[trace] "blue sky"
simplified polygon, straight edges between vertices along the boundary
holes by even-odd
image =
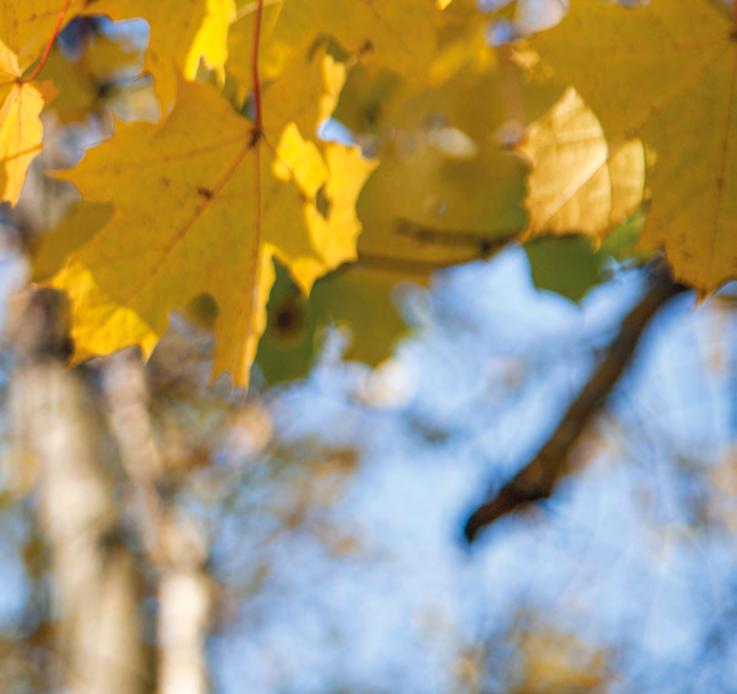
[[[717,468],[729,476],[734,417],[728,374],[735,320],[729,313],[680,296],[654,322],[635,363],[613,399],[612,407],[587,438],[588,462],[543,509],[523,518],[503,520],[469,553],[459,543],[460,525],[491,479],[504,479],[533,452],[557,421],[593,366],[593,348],[602,348],[642,288],[637,272],[625,273],[591,293],[581,306],[531,287],[524,253],[515,247],[491,261],[457,269],[438,279],[431,292],[418,288],[404,295],[419,329],[399,349],[386,381],[399,383],[395,399],[383,392],[379,409],[364,401],[372,375],[364,368],[328,358],[306,383],[291,387],[278,394],[273,405],[280,436],[298,441],[313,433],[337,446],[358,445],[363,462],[331,518],[359,536],[363,552],[353,558],[335,558],[303,532],[268,549],[273,572],[235,630],[212,643],[223,692],[296,692],[360,691],[449,692],[458,655],[511,624],[524,609],[560,630],[607,649],[621,678],[619,691],[729,691],[735,676],[732,644],[706,658],[702,652],[711,635],[731,628],[718,612],[732,601],[734,565],[729,511],[708,526],[693,518],[691,499],[703,486],[717,518],[720,492],[709,481]],[[429,443],[422,435],[423,426],[443,431],[442,441]],[[222,539],[232,556],[232,537]]]

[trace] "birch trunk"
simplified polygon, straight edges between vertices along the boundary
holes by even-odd
[[[158,653],[157,694],[204,694],[210,689],[205,649],[209,626],[212,597],[212,582],[206,570],[207,546],[204,535],[176,506],[176,502],[165,505],[157,491],[164,481],[165,469],[156,441],[148,407],[149,396],[142,363],[134,350],[113,356],[106,364],[104,379],[110,419],[123,464],[133,484],[133,498],[139,535],[150,562],[158,570]]]
[[[63,298],[48,289],[28,294],[12,319],[20,361],[10,386],[9,403],[15,444],[25,458],[37,466],[38,484],[37,518],[51,555],[51,587],[59,662],[58,683],[67,691],[77,694],[136,694],[147,691],[148,682],[139,615],[139,583],[132,558],[123,540],[111,473],[112,452],[105,442],[105,434],[90,384],[78,370],[68,370],[63,363],[67,346]]]

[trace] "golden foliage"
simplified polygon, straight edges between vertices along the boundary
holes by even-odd
[[[557,27],[536,37],[532,43],[560,81],[572,83],[600,120],[610,143],[617,145],[633,137],[641,138],[653,154],[654,164],[647,173],[652,202],[641,240],[646,248],[664,248],[678,278],[708,292],[737,275],[737,47],[734,23],[726,8],[710,0],[671,1],[657,0],[634,10],[594,0],[573,0],[570,13]]]
[[[301,288],[307,293],[318,276],[354,256],[359,226],[354,214],[355,197],[372,166],[354,149],[328,145],[323,156],[314,144],[304,141],[294,125],[286,129],[274,152],[255,135],[251,125],[209,86],[181,82],[175,109],[161,125],[119,124],[115,137],[91,152],[69,176],[88,203],[111,204],[115,211],[107,224],[67,256],[67,262],[51,282],[71,295],[74,309],[74,335],[78,359],[139,343],[148,354],[166,329],[171,308],[185,309],[190,301],[203,294],[212,297],[218,308],[213,328],[218,341],[214,371],[229,370],[238,384],[246,384],[257,341],[265,325],[265,308],[273,277],[272,258],[277,257],[290,267]],[[330,210],[318,210],[318,196],[323,196]]]
[[[40,114],[52,92],[49,87],[38,83],[25,83],[20,80],[21,71],[17,56],[0,42],[0,199],[15,204],[18,200],[28,167],[31,161],[41,149],[43,130],[40,118]]]
[[[83,200],[37,250],[36,277],[66,290],[72,300],[77,360],[137,343],[149,354],[165,329],[172,309],[205,315],[217,338],[215,374],[227,369],[238,384],[245,384],[261,333],[277,258],[305,295],[320,276],[357,257],[367,266],[394,274],[385,287],[401,276],[425,277],[436,268],[489,255],[508,241],[542,235],[586,234],[598,242],[646,201],[649,209],[641,243],[650,249],[664,248],[679,277],[707,291],[737,276],[737,117],[737,45],[733,18],[710,0],[679,3],[657,0],[636,11],[593,0],[575,0],[563,23],[529,40],[540,60],[529,49],[497,50],[488,43],[489,18],[473,0],[322,0],[312,3],[281,0],[0,0],[0,195],[12,204],[18,199],[28,165],[43,143],[40,114],[51,92],[33,80],[43,66],[61,92],[59,112],[101,109],[97,75],[133,68],[151,76],[162,116],[159,123],[117,124],[115,134],[63,177],[77,184]],[[75,76],[65,75],[64,57],[47,51],[62,20],[101,13],[115,20],[143,18],[151,32],[145,57],[101,43],[100,66],[87,56]],[[345,128],[337,142],[326,142],[319,127],[331,116]]]
[[[596,117],[573,88],[569,88],[553,108],[529,127],[524,141],[518,149],[529,159],[531,169],[526,204],[530,215],[525,237],[550,234],[584,233],[599,239],[639,208],[642,203],[645,180],[645,154],[641,141],[627,140],[611,151]]]

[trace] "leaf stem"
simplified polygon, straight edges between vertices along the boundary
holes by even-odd
[[[61,31],[72,0],[65,0],[58,14],[51,37],[45,46],[40,58],[37,64],[31,73],[25,78],[19,81],[23,83],[31,82],[37,78],[43,69],[48,59],[56,39]]]
[[[259,60],[261,31],[264,0],[258,0],[257,3],[254,21],[254,26],[253,43],[251,61],[255,114],[255,131],[256,137],[260,137],[263,130],[263,122],[262,103],[260,79]]]

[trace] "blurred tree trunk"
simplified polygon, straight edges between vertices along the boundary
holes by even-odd
[[[158,634],[160,647],[158,694],[205,694],[209,689],[205,647],[210,619],[211,606],[212,582],[204,568],[205,544],[201,534],[185,520],[171,518],[165,527],[164,532],[168,558],[159,583],[159,607]]]
[[[37,518],[51,555],[50,578],[59,669],[52,688],[60,687],[75,694],[136,694],[150,689],[140,618],[140,582],[122,533],[111,465],[113,455],[91,385],[79,370],[69,370],[64,366],[68,351],[66,305],[62,296],[50,290],[29,291],[11,312],[10,331],[20,358],[10,387],[9,404],[15,446],[28,462],[37,466],[38,486]]]
[[[142,362],[136,350],[128,350],[106,359],[104,373],[104,386],[111,425],[120,453],[122,463],[132,483],[134,515],[139,537],[150,564],[158,572],[158,647],[157,694],[204,694],[210,689],[205,648],[209,627],[212,597],[212,581],[206,569],[207,543],[202,532],[177,506],[174,500],[167,504],[158,490],[167,486],[165,466],[157,444],[148,408],[149,396]]]

